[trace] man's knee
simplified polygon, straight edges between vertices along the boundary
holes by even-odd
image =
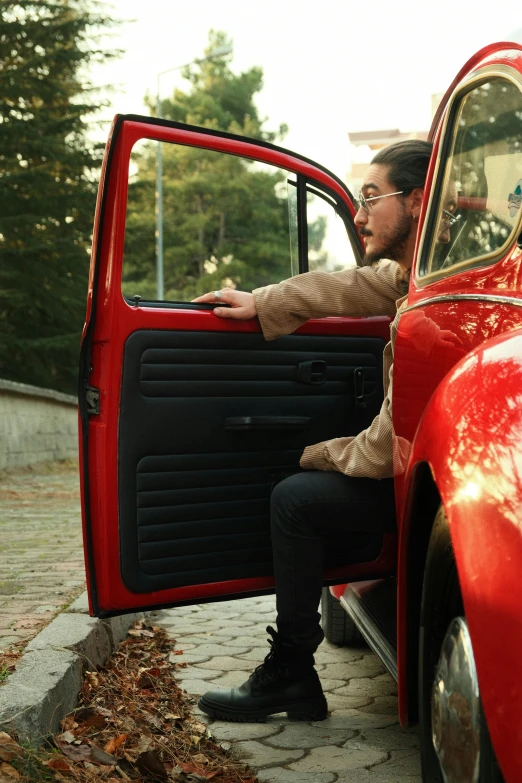
[[[302,491],[299,490],[303,485],[303,473],[297,473],[286,478],[276,484],[272,491],[270,500],[272,516],[276,513],[290,513],[298,502]]]

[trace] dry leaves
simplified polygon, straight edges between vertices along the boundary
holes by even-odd
[[[195,719],[191,711],[191,698],[176,684],[173,674],[182,664],[170,663],[174,642],[168,639],[165,631],[144,622],[134,624],[127,638],[102,669],[86,673],[80,698],[80,706],[62,721],[60,733],[54,736],[55,753],[41,751],[31,762],[41,764],[50,777],[37,778],[43,780],[120,783],[125,780],[147,783],[166,781],[170,783],[256,783],[257,777],[209,738],[205,724]],[[27,783],[35,779],[28,776],[19,754],[24,752],[9,736],[0,733],[0,783]]]

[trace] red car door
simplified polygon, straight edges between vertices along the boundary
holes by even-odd
[[[118,116],[114,122],[105,158],[97,206],[86,321],[80,359],[80,426],[84,538],[91,611],[101,616],[142,607],[165,606],[271,590],[272,582],[268,505],[271,486],[297,469],[303,446],[340,435],[353,434],[370,423],[382,400],[382,351],[388,336],[388,318],[331,318],[309,322],[296,333],[267,344],[256,321],[238,322],[214,317],[212,306],[191,304],[190,299],[203,291],[244,280],[248,286],[268,283],[328,262],[324,251],[325,213],[333,217],[337,233],[333,241],[343,261],[360,259],[361,248],[353,223],[354,208],[347,188],[333,175],[313,162],[275,146],[209,130],[135,116]],[[395,552],[392,540],[361,536],[352,544],[353,564],[330,572],[333,582],[391,571]],[[161,145],[165,207],[158,229],[164,236],[166,297],[155,295],[151,269],[154,262],[154,238],[150,215],[154,190],[152,171],[156,142]],[[272,226],[266,224],[266,214],[256,207],[257,188],[269,189],[273,203]],[[252,282],[248,263],[262,247],[258,278]],[[203,235],[214,237],[206,257],[201,250]],[[288,233],[287,268],[279,236]],[[136,179],[138,171],[149,171],[148,185]],[[257,245],[249,242],[257,231]]]

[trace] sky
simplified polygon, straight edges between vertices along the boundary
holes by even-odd
[[[439,0],[435,3],[381,0],[361,2],[326,0],[311,4],[301,0],[261,0],[255,3],[247,0],[199,0],[193,3],[176,0],[114,0],[106,6],[112,19],[135,20],[126,22],[109,43],[126,51],[121,59],[93,72],[95,83],[112,85],[111,106],[104,114],[106,132],[114,113],[148,113],[142,99],[147,91],[155,96],[157,73],[202,57],[211,28],[225,31],[234,41],[233,71],[240,72],[257,65],[264,70],[264,88],[256,100],[262,116],[267,117],[266,128],[276,130],[282,122],[290,127],[282,145],[317,161],[344,179],[354,152],[349,146],[347,132],[398,128],[403,131],[428,130],[431,120],[431,94],[444,92],[467,59],[480,48],[497,40],[522,40],[522,13],[513,0],[476,1],[464,0]],[[178,71],[161,78],[162,98],[187,85]]]

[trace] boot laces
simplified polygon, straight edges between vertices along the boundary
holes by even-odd
[[[284,672],[287,668],[281,658],[281,644],[276,631],[270,625],[265,629],[272,638],[267,639],[270,646],[270,650],[266,656],[262,664],[256,667],[252,676],[255,682],[260,683],[272,678],[276,674]]]

